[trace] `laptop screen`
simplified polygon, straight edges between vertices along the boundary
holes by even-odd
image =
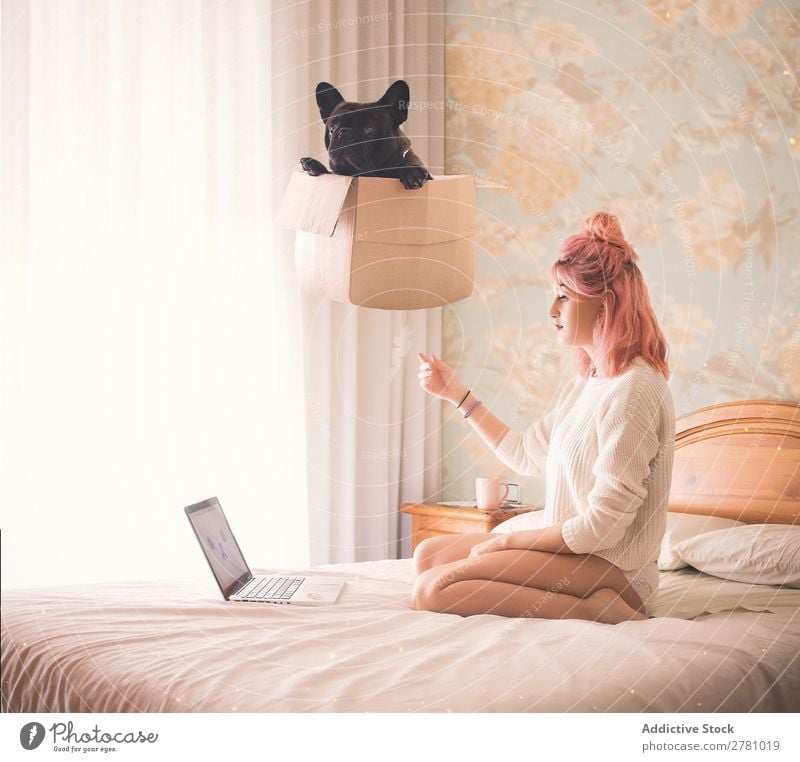
[[[223,594],[226,599],[242,584],[251,578],[251,572],[231,531],[217,498],[212,498],[186,508],[185,510],[208,562]]]

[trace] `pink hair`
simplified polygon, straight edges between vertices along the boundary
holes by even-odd
[[[550,269],[556,283],[562,283],[583,298],[602,303],[602,317],[596,321],[593,332],[594,344],[597,350],[597,368],[605,376],[613,377],[625,372],[636,357],[640,356],[668,380],[670,374],[667,362],[668,346],[652,308],[643,276],[636,263],[639,258],[632,247],[625,239],[616,216],[600,210],[586,217],[580,232],[567,238],[562,246],[560,256]],[[580,346],[575,356],[577,371],[585,378],[589,375],[592,359]]]

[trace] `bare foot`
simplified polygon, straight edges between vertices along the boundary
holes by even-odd
[[[615,590],[608,588],[601,588],[585,599],[593,608],[595,621],[608,624],[616,624],[630,620],[644,620],[649,619],[645,614],[630,607]]]

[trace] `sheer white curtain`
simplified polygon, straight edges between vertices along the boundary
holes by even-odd
[[[387,313],[320,301],[297,291],[290,233],[272,228],[271,218],[300,155],[326,156],[313,88],[322,79],[334,82],[348,98],[375,99],[397,77],[409,80],[413,100],[443,100],[443,2],[328,2],[60,0],[2,0],[2,222],[0,422],[3,586],[15,586],[206,574],[182,507],[215,494],[221,499],[252,567],[277,567],[410,555],[407,520],[398,513],[400,502],[434,496],[439,488],[439,404],[425,397],[416,380],[416,350],[440,351],[441,310]],[[405,130],[433,173],[443,171],[443,109],[415,112]]]
[[[410,557],[410,520],[398,511],[402,502],[436,498],[440,488],[440,404],[425,395],[417,380],[419,350],[441,354],[441,310],[383,311],[338,304],[303,295],[306,390],[310,542],[312,564]],[[336,2],[281,0],[272,4],[274,41],[280,52],[273,60],[273,84],[282,144],[290,157],[313,156],[327,164],[322,125],[313,92],[318,81],[333,83],[347,100],[376,101],[395,79],[408,81],[412,102],[440,104],[438,108],[413,109],[402,128],[433,175],[444,173],[444,0],[340,0]]]
[[[291,259],[286,259],[281,233],[273,243],[274,183],[296,159],[276,152],[272,124],[271,70],[274,53],[270,3],[258,1],[2,0],[2,374],[2,575],[4,587],[128,578],[205,575],[207,571],[182,507],[217,494],[252,566],[301,566],[309,560],[301,312]]]

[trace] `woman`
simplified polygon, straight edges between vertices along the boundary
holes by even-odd
[[[427,392],[453,403],[502,462],[517,473],[546,477],[544,528],[497,534],[477,533],[427,538],[414,551],[416,571],[413,600],[415,608],[464,615],[487,613],[513,617],[576,618],[613,624],[648,618],[647,606],[658,586],[657,558],[666,523],[666,512],[672,472],[675,416],[668,384],[667,345],[654,315],[635,251],[625,239],[615,216],[599,211],[586,219],[580,232],[567,239],[552,269],[554,295],[549,314],[560,343],[575,347],[576,373],[558,392],[556,405],[524,432],[514,432],[489,412],[441,359],[420,354],[420,383]]]

